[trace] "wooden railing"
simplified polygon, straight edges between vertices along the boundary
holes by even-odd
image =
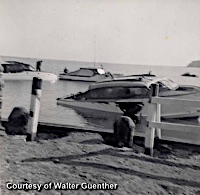
[[[147,127],[145,137],[145,154],[153,156],[154,139],[156,136],[159,140],[162,136],[161,129],[172,131],[186,132],[191,133],[199,133],[200,135],[200,124],[198,125],[191,125],[163,122],[161,122],[161,106],[165,104],[171,106],[175,105],[179,105],[185,107],[195,107],[200,109],[200,100],[190,100],[174,98],[162,97],[158,97],[158,94],[159,88],[158,84],[152,84],[151,87],[151,93],[149,101],[148,109],[147,122]],[[200,145],[200,140],[196,141],[195,140],[191,143]]]

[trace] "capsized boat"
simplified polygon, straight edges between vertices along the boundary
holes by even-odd
[[[198,79],[198,75],[189,73],[190,72],[185,72],[187,73],[184,73],[180,76],[193,77],[197,77]]]
[[[110,79],[116,77],[123,76],[120,74],[112,74],[109,72],[104,72],[106,71],[102,68],[81,68],[78,70],[66,73],[63,73],[59,74],[59,79],[62,80],[82,81],[87,82],[95,82],[107,79]]]
[[[39,77],[43,80],[45,81],[56,82],[58,78],[56,74],[47,72],[42,72],[44,71],[39,72],[37,71],[29,64],[24,63],[15,61],[4,61],[6,62],[2,62],[1,64],[3,68],[3,79],[6,80],[32,80],[34,76],[35,77]]]
[[[160,78],[154,77],[150,78],[144,77],[135,77],[124,77],[113,79],[97,82],[91,85],[87,91],[62,97],[57,99],[57,104],[64,106],[69,107],[80,110],[91,112],[98,114],[101,112],[113,114],[121,114],[126,113],[131,114],[135,114],[146,117],[147,115],[147,106],[149,98],[150,88],[151,84],[155,83],[159,84],[159,96],[164,97],[174,97],[185,99],[194,99],[199,100],[200,96],[200,88],[195,86],[189,86],[185,85],[181,86],[169,79],[165,78]],[[196,108],[184,107],[177,106],[163,105],[161,108],[161,115],[169,117],[169,116],[173,117],[182,116],[200,115],[200,108]]]

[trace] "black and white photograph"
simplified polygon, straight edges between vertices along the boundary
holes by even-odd
[[[170,195],[200,195],[200,0],[40,0],[0,0],[0,145],[0,195],[136,195]]]

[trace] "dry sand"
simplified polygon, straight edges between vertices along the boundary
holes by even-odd
[[[0,131],[1,169],[1,195],[14,194],[46,194],[50,195],[63,194],[103,194],[123,195],[130,194],[149,194],[154,195],[159,194],[200,194],[200,151],[199,147],[193,147],[185,145],[180,147],[172,146],[172,152],[167,154],[155,150],[153,158],[144,154],[144,148],[134,144],[134,151],[127,148],[116,148],[105,144],[102,138],[99,134],[87,133],[70,133],[69,136],[58,139],[42,140],[31,142],[25,142],[25,136],[7,136],[4,131]],[[21,183],[42,184],[53,182],[81,184],[85,182],[89,184],[108,183],[118,184],[117,190],[84,190],[80,188],[77,190],[54,190],[56,189],[47,190],[43,189],[40,193],[35,190],[25,191],[21,190],[19,191],[6,189],[6,182],[17,184]]]

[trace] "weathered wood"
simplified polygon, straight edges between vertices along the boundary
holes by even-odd
[[[27,133],[27,136],[26,140],[29,141],[34,141],[36,137],[37,131],[38,121],[39,117],[40,105],[41,91],[42,83],[42,79],[40,78],[35,77],[33,78],[32,87],[32,92],[31,99],[30,112],[29,114],[30,118],[29,125]]]
[[[158,95],[158,85],[156,84],[152,84],[151,86],[150,97],[150,101],[148,106],[148,110],[147,121],[151,121],[155,122],[157,118],[157,105],[152,103],[151,102],[152,97]],[[145,154],[152,156],[153,156],[153,150],[155,134],[155,128],[148,125],[147,124],[145,139]]]
[[[162,122],[163,123],[157,122],[149,121],[149,126],[153,128],[157,128],[164,129],[172,131],[176,130],[174,131],[186,132],[190,133],[193,132],[200,133],[200,126],[193,125],[179,124],[175,123],[177,124],[172,123]]]
[[[3,78],[2,67],[0,69],[0,130],[5,130],[5,129],[2,125],[1,121],[3,120],[1,120],[2,114],[2,109],[3,95],[4,82]]]
[[[181,99],[177,98],[160,97],[152,97],[151,99],[151,103],[164,104],[171,105],[169,104],[173,105],[177,105],[191,107],[199,107],[200,109],[200,101],[198,100]]]
[[[156,122],[161,122],[161,105],[160,104],[156,104]],[[160,128],[156,128],[156,132],[154,133],[156,133],[156,137],[159,139],[161,139],[161,129]]]
[[[160,122],[161,103],[162,104],[177,105],[191,107],[200,107],[200,101],[196,100],[190,100],[174,98],[162,97],[157,97],[156,91],[158,91],[158,84],[157,87],[154,83],[154,85],[151,85],[151,94],[152,94],[149,101],[148,110],[148,114],[147,118],[148,126],[146,131],[145,140],[145,150],[147,154],[152,155],[153,155],[154,137],[154,133],[156,128],[156,136],[158,136],[158,138],[161,138],[161,128],[162,130],[171,131],[179,131],[185,133],[200,133],[200,126],[196,125],[178,124],[164,122]],[[200,140],[186,140],[184,139],[163,137],[163,139],[168,139],[185,143],[190,143],[200,145]]]

